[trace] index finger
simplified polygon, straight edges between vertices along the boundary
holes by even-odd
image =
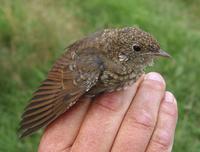
[[[158,112],[159,110],[160,104],[164,95],[165,85],[164,79],[158,74],[156,73],[150,73],[146,75],[144,80],[141,84],[131,105],[123,121],[120,129],[117,136],[114,144],[113,145],[112,151],[117,152],[125,151],[127,152],[131,151],[140,152],[144,152],[148,144],[154,129],[157,119]]]

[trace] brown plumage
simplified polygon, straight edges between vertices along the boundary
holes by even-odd
[[[42,83],[38,90],[33,95],[33,97],[23,113],[21,122],[20,123],[20,129],[21,137],[26,136],[39,129],[48,125],[69,108],[82,96],[86,95],[91,97],[104,92],[110,92],[122,89],[129,85],[133,84],[143,72],[143,70],[146,66],[151,64],[155,56],[163,56],[170,57],[167,53],[161,50],[157,41],[149,34],[137,28],[131,28],[113,29],[106,29],[100,32],[95,33],[74,43],[68,47],[66,52],[57,60],[48,74],[47,78]]]

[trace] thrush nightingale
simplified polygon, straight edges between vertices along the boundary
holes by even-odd
[[[145,67],[152,64],[154,58],[158,56],[169,57],[169,54],[160,49],[159,43],[157,41],[152,35],[138,28],[130,27],[125,27],[127,28],[107,29],[95,33],[75,42],[67,47],[66,51],[55,63],[49,72],[46,79],[41,84],[37,91],[33,95],[22,116],[22,119],[20,123],[20,131],[21,137],[27,136],[39,129],[48,125],[64,112],[68,110],[73,105],[83,96],[93,97],[101,93],[115,91],[123,89],[132,84],[142,75]]]

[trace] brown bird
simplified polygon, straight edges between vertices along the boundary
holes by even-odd
[[[155,38],[138,28],[128,27],[127,28],[111,29],[106,29],[100,32],[95,33],[78,41],[77,41],[68,47],[66,52],[57,60],[49,72],[47,77],[38,89],[33,95],[33,97],[25,109],[20,124],[20,130],[21,138],[28,135],[39,129],[48,125],[78,101],[80,97],[85,96],[93,97],[104,92],[110,92],[123,89],[132,84],[142,75],[145,67],[152,64],[153,60],[156,56],[170,57],[167,53],[161,50],[159,45]]]

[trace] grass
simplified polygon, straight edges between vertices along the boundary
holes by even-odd
[[[179,117],[173,152],[180,152],[184,151],[195,152],[199,151],[200,147],[200,101],[199,86],[200,78],[200,62],[199,58],[200,54],[200,19],[199,0],[169,0],[163,1],[155,0],[151,1],[147,0],[126,0],[122,1],[118,0],[95,0],[91,1],[87,0],[83,1],[79,0],[67,1],[63,0],[57,1],[50,0],[46,1],[33,0],[29,1],[21,0],[0,0],[0,92],[0,137],[0,151],[18,152],[36,151],[41,132],[38,133],[25,140],[20,141],[17,137],[16,132],[21,113],[25,105],[31,96],[31,94],[37,87],[42,80],[54,61],[62,54],[65,47],[72,42],[86,34],[108,27],[138,26],[154,35],[159,41],[163,49],[167,50],[173,56],[173,60],[158,60],[154,66],[147,71],[158,71],[164,76],[167,82],[167,89],[172,91],[177,96],[179,111]]]

